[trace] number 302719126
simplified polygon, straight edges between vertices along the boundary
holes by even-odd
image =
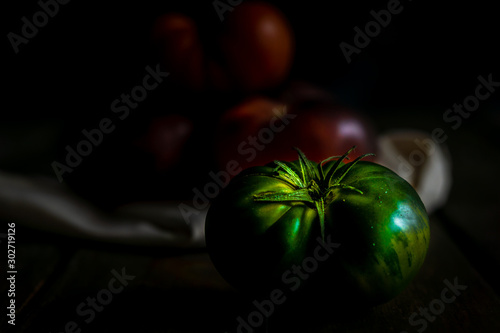
[[[15,260],[16,256],[15,251],[15,223],[8,223],[7,238],[7,243],[8,269],[11,270],[15,270]]]

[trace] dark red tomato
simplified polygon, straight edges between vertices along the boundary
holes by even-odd
[[[174,165],[179,162],[183,148],[191,134],[193,129],[193,124],[188,118],[175,114],[154,119],[150,124],[146,134],[139,140],[138,145],[143,149],[153,155],[155,162],[155,170],[161,172],[167,170]]]
[[[342,155],[342,151],[347,151],[350,147],[357,146],[356,150],[349,156],[356,159],[357,157],[370,152],[376,152],[376,136],[373,127],[367,118],[359,112],[347,107],[337,104],[324,104],[306,108],[298,109],[290,108],[290,113],[297,114],[296,121],[291,122],[289,126],[283,131],[283,135],[277,136],[275,142],[271,143],[277,147],[289,145],[306,147],[310,152],[311,159],[323,159],[329,156],[329,151],[334,155]],[[293,160],[294,156],[293,151],[288,151],[282,156],[288,161]],[[366,160],[373,160],[373,157],[367,157]]]
[[[276,8],[270,4],[263,2],[244,2],[234,9],[227,17],[225,23],[225,31],[221,39],[221,48],[224,54],[229,72],[240,88],[251,91],[271,88],[282,82],[287,76],[292,62],[294,45],[293,33],[285,16]]]
[[[173,78],[192,88],[198,89],[202,88],[205,78],[204,74],[203,51],[195,22],[191,18],[179,13],[169,13],[159,17],[156,22],[153,28],[152,36],[155,43],[158,47],[163,63],[167,70],[172,73]]]
[[[354,158],[364,154],[377,152],[375,129],[369,118],[361,112],[340,103],[336,97],[326,90],[305,82],[292,82],[283,94],[281,99],[289,106],[288,113],[299,115],[299,121],[294,122],[284,131],[287,135],[277,137],[277,141],[288,140],[299,146],[305,144],[311,151],[311,156],[323,159],[323,156],[327,156],[329,151],[339,155],[353,146],[357,146],[356,150],[349,155]],[[374,158],[369,156],[365,159],[373,162]],[[293,159],[293,152],[288,155]]]
[[[309,153],[310,158],[314,160],[322,160],[332,155],[341,155],[354,145],[358,147],[350,156],[354,158],[367,153],[376,152],[376,136],[372,125],[363,115],[349,108],[329,102],[316,105],[300,105],[293,104],[285,108],[283,104],[261,97],[254,97],[231,109],[223,116],[217,131],[216,147],[218,156],[219,167],[224,168],[230,160],[236,160],[243,169],[252,166],[264,165],[275,160],[292,161],[296,159],[295,151],[291,147],[304,147]]]
[[[275,117],[274,110],[281,110],[283,105],[277,102],[264,97],[256,96],[247,99],[241,103],[224,113],[220,120],[216,133],[216,141],[215,146],[217,159],[220,167],[225,168],[226,164],[231,160],[235,160],[244,168],[255,165],[259,165],[259,160],[263,158],[255,153],[250,156],[246,156],[246,150],[255,144],[253,137],[263,128],[270,127],[270,121]]]

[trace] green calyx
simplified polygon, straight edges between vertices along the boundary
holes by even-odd
[[[315,208],[319,216],[321,228],[321,235],[324,240],[324,234],[325,206],[328,206],[334,199],[331,191],[336,188],[342,188],[355,191],[361,194],[364,194],[359,189],[342,183],[343,179],[350,170],[363,158],[375,154],[365,154],[357,158],[353,161],[347,164],[347,168],[341,171],[342,163],[357,146],[354,146],[342,156],[333,156],[326,159],[317,164],[307,159],[303,152],[297,148],[293,148],[298,152],[300,168],[300,172],[298,173],[285,163],[280,161],[273,161],[277,166],[274,171],[277,177],[291,186],[294,190],[291,192],[287,190],[260,193],[254,196],[254,201],[275,202],[283,202],[296,201],[309,203]],[[323,168],[324,164],[335,159],[337,160],[325,175]]]

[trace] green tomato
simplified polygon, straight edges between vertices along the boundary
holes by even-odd
[[[343,156],[333,157],[319,163],[309,161],[298,148],[299,160],[292,162],[275,162],[265,166],[246,169],[232,180],[212,204],[207,214],[205,231],[207,248],[214,266],[229,283],[241,291],[255,293],[264,293],[272,288],[279,288],[285,291],[305,290],[309,293],[335,297],[339,301],[353,301],[371,305],[386,302],[401,292],[410,282],[423,264],[429,244],[430,235],[428,218],[424,205],[411,185],[389,169],[375,163],[360,161],[363,156],[350,163],[343,163],[352,149]]]

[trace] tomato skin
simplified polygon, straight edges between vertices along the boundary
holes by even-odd
[[[326,297],[331,296],[339,301],[354,301],[368,306],[388,301],[404,289],[417,273],[424,261],[430,237],[427,213],[418,195],[409,184],[389,169],[371,162],[359,162],[347,174],[341,183],[358,188],[363,194],[344,188],[336,188],[333,192],[333,201],[326,207],[325,224],[325,239],[340,245],[327,260],[318,263],[319,271],[310,273],[310,278],[301,282],[301,290],[316,296]],[[291,283],[282,275],[295,265],[300,266],[304,259],[312,256],[321,235],[318,213],[308,202],[255,202],[252,196],[264,192],[282,190],[293,190],[291,186],[275,176],[274,164],[265,166],[246,169],[232,180],[210,207],[206,221],[206,242],[208,251],[216,268],[228,282],[243,292],[263,294],[274,288],[280,287],[291,288]],[[296,160],[285,164],[296,170],[301,170]],[[325,164],[325,171],[332,166],[333,161]]]
[[[157,45],[161,57],[161,61],[165,68],[172,73],[174,79],[194,89],[201,89],[205,83],[204,62],[204,55],[196,24],[193,19],[182,14],[173,12],[165,14],[157,18],[153,28],[152,35],[153,42]]]
[[[344,183],[355,187],[363,192],[363,195],[353,191],[343,191],[327,209],[333,241],[342,244],[338,249],[339,259],[339,266],[348,270],[349,276],[348,280],[356,295],[369,295],[368,301],[375,303],[384,302],[394,297],[402,291],[414,277],[424,262],[430,239],[430,231],[427,213],[423,204],[418,195],[411,185],[387,168],[371,162],[360,162],[344,177]],[[340,219],[347,223],[335,223],[335,219]]]
[[[237,6],[228,16],[225,26],[225,32],[221,38],[221,48],[225,56],[229,71],[240,88],[247,91],[252,91],[272,88],[282,82],[287,76],[292,63],[294,45],[293,34],[287,20],[279,10],[269,3],[254,1],[256,2],[245,2]]]

